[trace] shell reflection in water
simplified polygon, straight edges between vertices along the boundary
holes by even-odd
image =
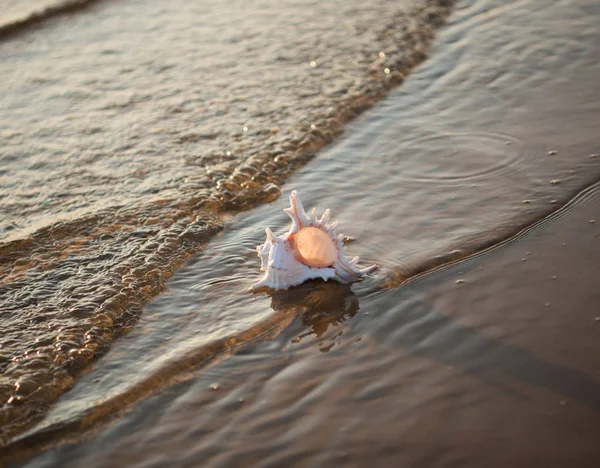
[[[356,315],[359,310],[359,301],[349,285],[336,282],[325,283],[314,281],[310,281],[302,285],[288,290],[273,291],[270,295],[271,299],[271,308],[277,312],[283,312],[295,317],[299,317],[304,328],[293,340],[296,344],[304,339],[312,336],[314,341],[308,343],[314,343],[321,352],[329,352],[335,344],[339,334],[334,330]]]

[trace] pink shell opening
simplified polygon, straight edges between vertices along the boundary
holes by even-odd
[[[310,267],[321,268],[331,266],[334,262],[337,256],[337,248],[329,234],[316,227],[305,227],[293,235],[293,241],[297,259],[304,264]]]

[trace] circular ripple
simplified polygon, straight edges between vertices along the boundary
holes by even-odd
[[[523,143],[515,138],[506,135],[483,133],[447,133],[431,135],[416,139],[403,146],[400,154],[396,153],[395,164],[401,164],[401,176],[405,179],[416,181],[431,182],[449,181],[453,182],[496,177],[500,174],[523,170],[532,159],[532,154],[525,151]]]

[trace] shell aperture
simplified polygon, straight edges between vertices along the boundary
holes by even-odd
[[[297,233],[291,237],[292,243],[296,252],[296,258],[307,266],[319,268],[332,266],[337,256],[336,246],[330,236],[319,228],[309,226],[303,228]]]

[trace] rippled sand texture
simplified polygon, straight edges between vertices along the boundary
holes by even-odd
[[[40,424],[7,446],[7,457],[27,456],[41,449],[72,441],[32,460],[30,466],[110,466],[118,463],[186,466],[201,461],[208,466],[367,466],[543,466],[552,464],[595,467],[600,406],[597,293],[600,151],[597,129],[600,112],[597,84],[600,76],[599,6],[594,1],[542,2],[481,0],[461,4],[440,36],[431,56],[395,93],[351,126],[339,142],[317,156],[290,179],[284,190],[298,189],[307,207],[330,208],[346,233],[354,238],[349,251],[381,266],[379,273],[351,287],[314,282],[285,293],[252,295],[246,290],[260,275],[254,246],[262,241],[266,224],[280,232],[286,227],[285,198],[226,220],[223,231],[171,278],[166,292],[145,308],[134,329],[113,344],[110,351],[60,399]],[[457,259],[455,265],[430,270]]]
[[[502,467],[555,466],[596,467],[600,449],[596,441],[600,430],[600,385],[598,341],[597,277],[580,273],[595,271],[600,253],[600,224],[589,221],[600,212],[600,185],[594,185],[565,208],[509,242],[395,289],[376,293],[332,283],[308,285],[272,296],[271,304],[276,314],[288,314],[287,327],[279,336],[253,344],[194,379],[143,402],[120,421],[89,440],[51,451],[33,460],[28,466],[113,466],[117,463],[186,466],[201,462],[205,466],[433,466]],[[106,369],[93,375],[105,384],[109,375]],[[31,440],[43,444],[43,436]]]
[[[451,1],[305,2],[131,1],[96,3],[78,11],[39,17],[34,24],[17,22],[31,11],[44,11],[45,3],[29,2],[18,7],[12,29],[0,41],[0,225],[0,326],[4,332],[0,339],[0,425],[4,441],[43,415],[49,405],[95,357],[104,352],[117,335],[132,328],[147,301],[161,291],[167,277],[223,226],[217,215],[226,210],[247,208],[279,197],[281,182],[342,130],[344,123],[385,95],[415,65],[424,59],[436,27],[442,24],[450,9]]]

